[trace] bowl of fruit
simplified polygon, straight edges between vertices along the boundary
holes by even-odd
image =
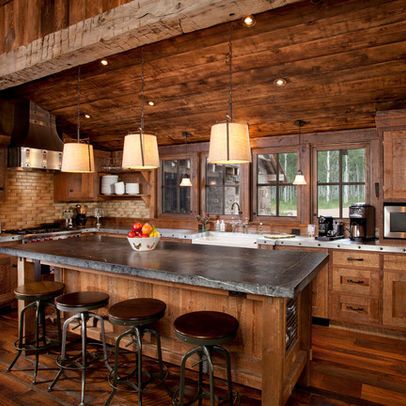
[[[158,230],[154,227],[148,223],[135,223],[127,234],[127,238],[130,245],[133,250],[138,251],[150,251],[155,249],[160,239],[160,234]]]

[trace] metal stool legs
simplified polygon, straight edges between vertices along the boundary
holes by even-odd
[[[105,406],[109,406],[113,398],[121,381],[124,381],[138,393],[138,405],[142,406],[142,394],[144,389],[142,379],[142,339],[145,332],[148,332],[155,336],[157,349],[157,357],[160,373],[160,380],[163,380],[165,375],[164,366],[162,359],[162,354],[160,336],[158,332],[154,329],[134,326],[128,330],[119,335],[116,339],[115,344],[114,366],[110,373],[109,382],[112,388],[112,391],[109,397],[105,402]],[[131,373],[122,378],[118,375],[120,343],[125,336],[131,336],[133,341],[136,345],[136,369]],[[128,381],[133,375],[136,370],[137,372],[137,384],[135,385]]]
[[[35,357],[33,379],[33,384],[37,384],[37,377],[39,361],[39,352],[50,347],[50,342],[47,342],[46,331],[46,323],[45,310],[48,305],[55,310],[57,318],[57,322],[58,340],[53,344],[57,344],[61,342],[60,312],[53,303],[48,302],[41,300],[36,300],[25,306],[21,311],[19,325],[19,336],[16,345],[17,353],[14,359],[6,370],[8,373],[12,369],[19,358],[23,350],[35,351]],[[31,308],[35,308],[35,318],[34,339],[33,343],[29,343],[23,334],[24,330],[25,312]],[[42,325],[42,337],[40,337],[40,328]],[[40,345],[40,341],[42,341],[42,345]]]
[[[197,401],[199,406],[202,404],[203,398],[210,398],[210,406],[215,406],[215,402],[217,398],[215,394],[214,375],[214,367],[212,359],[212,352],[218,352],[224,355],[226,360],[227,380],[227,400],[231,406],[234,401],[232,389],[231,364],[231,358],[229,353],[225,348],[216,345],[212,346],[206,346],[202,346],[196,347],[185,353],[182,358],[180,370],[180,384],[178,398],[178,403],[174,398],[173,405],[184,406],[189,405]],[[186,403],[184,398],[185,384],[185,372],[187,360],[194,354],[198,354],[200,359],[199,364],[197,394],[193,399]],[[209,385],[210,389],[209,393],[203,391],[203,367],[205,363],[207,365],[209,377]]]
[[[87,356],[87,321],[92,318],[100,322],[100,332],[102,344],[104,361],[109,371],[111,368],[108,364],[108,360],[107,349],[105,340],[104,321],[102,317],[96,314],[87,312],[76,313],[65,321],[63,325],[62,338],[61,355],[58,357],[57,362],[59,369],[54,379],[48,388],[48,391],[51,391],[59,379],[65,369],[76,370],[81,370],[81,389],[80,406],[84,406],[86,402],[84,402],[86,382],[86,371],[89,366]],[[70,360],[66,351],[67,333],[69,324],[74,321],[78,322],[81,327],[81,353],[80,362],[76,362],[75,360]]]

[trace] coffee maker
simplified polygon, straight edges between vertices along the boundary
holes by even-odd
[[[373,206],[367,204],[361,203],[357,203],[349,207],[350,233],[350,239],[354,241],[361,242],[375,239],[375,210]]]

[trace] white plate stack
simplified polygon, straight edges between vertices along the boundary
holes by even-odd
[[[106,176],[102,176],[101,187],[101,194],[106,195],[110,195],[114,193],[114,189],[113,185],[118,182],[118,175],[104,175]]]
[[[126,183],[125,186],[126,190],[126,194],[131,195],[137,195],[140,193],[139,188],[139,183]]]

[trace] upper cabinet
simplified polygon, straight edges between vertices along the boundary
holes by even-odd
[[[384,200],[406,200],[406,130],[397,130],[395,131],[385,131],[383,135],[384,153]]]
[[[56,173],[54,180],[54,201],[61,202],[92,201],[97,200],[99,188],[98,183],[98,177],[97,173],[61,173]]]

